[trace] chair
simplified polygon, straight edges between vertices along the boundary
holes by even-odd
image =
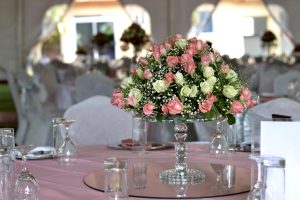
[[[80,76],[76,78],[75,83],[75,88],[76,94],[75,98],[77,102],[79,102],[96,95],[102,95],[106,96],[111,97],[113,92],[114,86],[114,84],[112,80],[100,72],[96,71],[94,71]]]
[[[28,121],[26,117],[25,111],[23,109],[21,105],[21,97],[19,93],[17,84],[14,77],[13,76],[7,69],[1,66],[0,67],[0,71],[1,71],[4,73],[8,83],[9,87],[15,106],[17,112],[18,120],[18,126],[16,134],[16,143],[20,144],[21,143],[24,141],[28,127]]]
[[[278,76],[274,79],[274,90],[275,94],[280,95],[288,95],[288,93],[289,89],[288,89],[290,81],[295,80],[296,80],[300,81],[300,72],[293,70],[291,70],[287,72]]]
[[[293,121],[300,121],[300,103],[296,101],[286,98],[278,98],[258,105],[250,109],[245,113],[244,122],[244,143],[251,143],[251,135],[255,135],[259,137],[258,133],[260,133],[260,122],[263,121],[272,121],[272,114],[277,114],[291,116]]]
[[[112,105],[110,102],[111,101],[109,97],[97,95],[98,96],[91,97],[79,103],[74,105],[67,109],[64,115],[65,118],[75,120],[76,122],[70,126],[70,136],[75,145],[107,144],[119,144],[122,139],[132,138],[132,115]]]
[[[51,111],[47,110],[41,103],[40,98],[40,93],[41,91],[38,86],[34,85],[33,81],[27,80],[23,80],[24,76],[19,74],[18,80],[7,70],[5,68],[1,68],[1,71],[4,71],[12,94],[14,103],[17,111],[18,117],[18,125],[16,137],[16,143],[20,145],[29,144],[39,146],[52,145],[52,118],[62,116],[63,112],[61,110]],[[22,94],[19,91],[19,85],[20,86]]]

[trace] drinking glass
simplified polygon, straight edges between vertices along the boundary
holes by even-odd
[[[217,121],[217,125],[216,132],[212,138],[211,139],[209,149],[210,153],[216,155],[222,155],[227,153],[227,150],[228,146],[226,138],[224,134],[223,133],[225,129],[224,130],[224,125],[225,121],[222,119],[221,119]]]
[[[34,146],[30,145],[26,145],[28,146],[17,146],[16,149],[21,153],[22,157],[22,168],[21,173],[17,179],[16,181],[15,188],[15,199],[18,200],[38,200],[39,190],[38,182],[37,181],[33,174],[28,170],[26,165],[28,152],[34,148]]]
[[[257,165],[257,181],[255,185],[253,186],[248,195],[247,200],[263,200],[264,196],[264,188],[265,190],[264,181],[264,173],[263,158],[260,156],[256,155],[252,155],[251,154],[250,159],[255,161]]]
[[[211,163],[210,165],[216,174],[216,182],[214,186],[212,188],[213,191],[223,191],[224,188],[222,183],[223,181],[223,172],[225,168],[225,165],[223,164],[219,164]]]
[[[146,188],[147,180],[147,163],[143,162],[135,162],[137,163],[133,163],[133,184],[134,188],[138,189],[142,189]]]
[[[12,160],[15,160],[14,148],[15,146],[14,129],[12,128],[0,128],[0,149],[7,151],[7,152],[10,156],[11,161]]]
[[[263,160],[263,164],[265,169],[265,179],[264,177],[265,183],[265,196],[264,194],[265,199],[263,200],[284,200],[285,198],[285,159],[280,157],[270,156],[265,156]]]
[[[146,123],[145,121],[140,114],[133,114],[133,122],[132,126],[133,130],[132,131],[132,137],[133,145],[132,147],[133,151],[139,154],[144,154],[147,150],[148,146],[147,145],[147,140]]]
[[[74,123],[76,121],[74,120],[63,119],[62,122],[64,124],[65,130],[65,136],[62,145],[59,147],[58,154],[60,161],[61,164],[68,165],[74,164],[76,160],[77,154],[76,146],[74,144],[71,139],[69,135],[69,131],[70,125]]]
[[[123,159],[119,159],[115,157],[113,157],[104,160],[104,191],[107,195],[107,199],[112,199],[116,200],[121,199],[126,199],[128,196],[128,185],[127,178],[128,164],[127,160]]]

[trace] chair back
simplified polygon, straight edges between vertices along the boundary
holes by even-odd
[[[87,99],[79,103],[74,105],[67,109],[64,115],[65,118],[75,120],[75,123],[71,125],[70,130],[70,136],[75,145],[81,145],[104,144],[119,144],[122,139],[127,139],[132,137],[132,115],[112,105],[109,97],[98,95]]]

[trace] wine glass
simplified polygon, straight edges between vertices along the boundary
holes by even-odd
[[[215,192],[219,191],[223,191],[224,189],[223,182],[222,178],[223,180],[223,173],[225,166],[224,164],[219,164],[211,163],[210,165],[216,174],[216,182],[214,186],[213,185],[212,190],[217,191]]]
[[[257,165],[258,175],[256,184],[253,187],[250,191],[248,195],[247,200],[262,200],[264,196],[264,188],[265,190],[264,181],[264,172],[263,159],[262,157],[257,155],[255,156],[251,155],[253,156],[250,156],[250,159],[256,161]]]
[[[75,162],[75,160],[77,156],[77,152],[76,148],[69,135],[69,129],[70,125],[74,123],[76,121],[74,120],[63,119],[62,122],[64,124],[65,128],[65,135],[64,140],[62,144],[59,148],[58,156],[60,157],[60,161],[62,164],[69,165]]]
[[[32,173],[28,170],[26,165],[28,152],[34,148],[34,146],[30,145],[27,145],[23,146],[17,146],[16,149],[21,153],[22,157],[22,169],[21,173],[17,179],[16,181],[15,188],[15,199],[18,200],[36,200],[38,199],[39,189],[38,183],[36,179]]]
[[[216,155],[222,155],[226,153],[227,151],[228,146],[226,138],[224,134],[223,133],[224,130],[223,125],[224,122],[223,119],[221,119],[217,121],[217,127],[216,132],[212,138],[211,139],[209,149],[210,153]]]

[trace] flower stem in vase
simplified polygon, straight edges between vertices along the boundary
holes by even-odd
[[[185,184],[194,184],[203,182],[205,179],[205,175],[202,171],[193,169],[189,169],[187,163],[186,164],[187,152],[187,147],[185,142],[187,135],[187,127],[185,123],[178,123],[180,124],[175,124],[174,128],[175,132],[175,137],[177,141],[175,148],[176,161],[175,168],[173,169],[168,169],[161,172],[159,176],[161,182],[168,184],[180,185]]]

